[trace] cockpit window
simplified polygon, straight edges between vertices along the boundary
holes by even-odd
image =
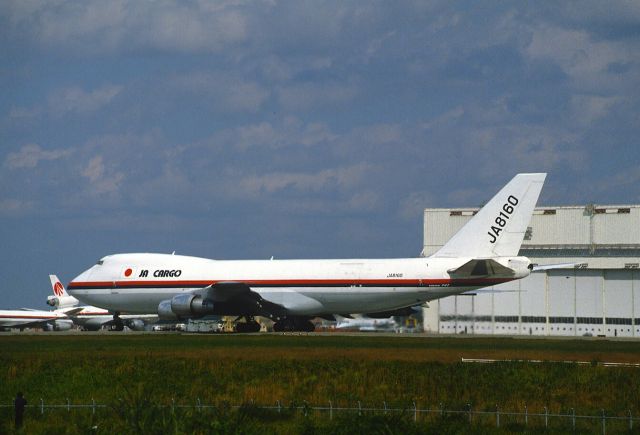
[[[99,265],[103,265],[104,261],[105,260],[100,260],[95,264]]]

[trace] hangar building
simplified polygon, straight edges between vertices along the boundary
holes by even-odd
[[[482,334],[560,336],[605,336],[640,337],[640,205],[586,205],[536,208],[519,254],[529,257],[534,264],[579,263],[570,268],[536,272],[524,279],[491,287],[475,294],[454,296],[430,302],[423,314],[425,332],[451,334]],[[478,209],[426,209],[424,213],[424,240],[423,255],[427,256],[435,252],[471,218]]]

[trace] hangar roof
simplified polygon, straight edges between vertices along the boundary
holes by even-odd
[[[588,264],[588,268],[637,268],[640,261],[640,205],[600,205],[591,204],[580,206],[548,206],[535,208],[520,254],[540,263],[581,262]],[[423,255],[429,255],[435,252],[469,220],[479,208],[430,208],[424,210],[424,234]]]

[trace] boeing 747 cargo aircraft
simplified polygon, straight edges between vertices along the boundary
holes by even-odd
[[[68,286],[69,293],[83,302],[116,312],[143,313],[157,312],[161,319],[189,319],[211,314],[244,317],[246,321],[237,325],[241,331],[256,331],[260,328],[253,316],[264,316],[274,320],[274,331],[309,331],[314,329],[310,319],[317,316],[332,319],[334,314],[370,314],[391,316],[409,307],[432,300],[526,277],[533,268],[529,258],[518,256],[519,249],[547,174],[536,173],[517,175],[502,189],[436,253],[427,258],[377,259],[284,260],[257,260],[223,261],[177,255],[138,253],[106,256],[74,279]]]

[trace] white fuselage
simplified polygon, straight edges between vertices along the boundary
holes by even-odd
[[[159,303],[181,293],[194,291],[216,283],[237,282],[244,283],[265,300],[284,307],[289,314],[308,316],[333,313],[374,313],[420,304],[426,301],[524,277],[530,271],[524,270],[512,277],[484,279],[452,279],[447,271],[465,263],[470,258],[441,258],[317,260],[214,260],[185,256],[161,254],[119,254],[106,257],[97,264],[74,279],[68,286],[68,292],[83,302],[113,311],[123,311],[131,313],[155,313]],[[508,258],[499,258],[498,261],[508,262]]]
[[[57,320],[67,319],[67,317],[62,310],[47,311],[39,310],[32,310],[24,309],[22,310],[0,310],[0,327],[17,327]]]

